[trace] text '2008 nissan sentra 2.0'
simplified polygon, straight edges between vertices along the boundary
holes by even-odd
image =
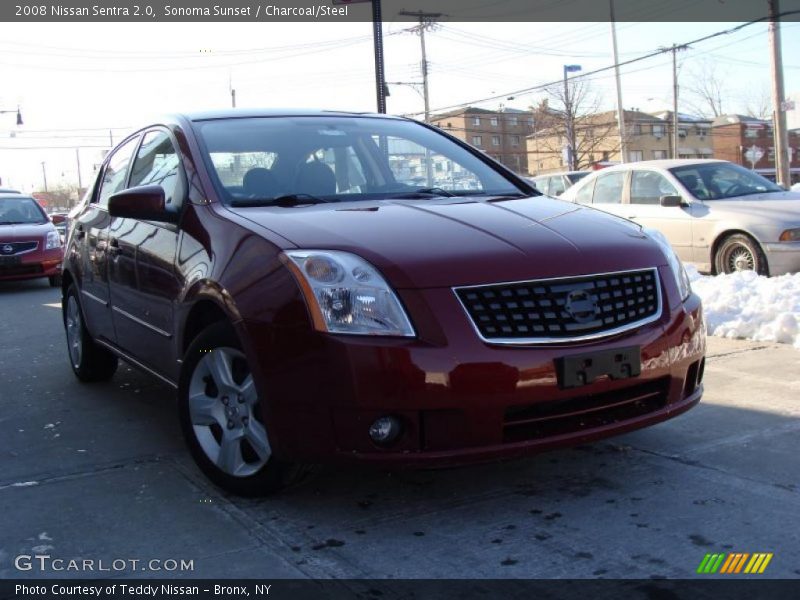
[[[112,377],[120,357],[176,387],[186,441],[198,465],[215,482],[238,493],[251,494],[278,489],[303,471],[297,465],[341,459],[395,467],[447,465],[511,457],[600,438],[663,421],[692,407],[701,397],[705,334],[701,306],[677,257],[663,238],[617,217],[539,195],[530,185],[479,151],[434,128],[402,118],[335,112],[230,111],[169,117],[132,135],[110,153],[70,230],[64,274],[63,301],[70,361],[77,376],[86,382]]]

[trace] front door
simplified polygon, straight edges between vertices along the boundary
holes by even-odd
[[[628,204],[628,214],[623,215],[645,227],[657,230],[664,234],[681,260],[689,262],[693,261],[692,223],[691,206],[667,207],[661,206],[660,201],[661,196],[677,196],[681,195],[674,185],[663,175],[655,171],[637,169],[632,171]]]
[[[179,230],[177,225],[113,216],[109,229],[109,275],[113,321],[117,335],[117,344],[126,353],[157,372],[173,379],[174,305],[180,286],[175,267]],[[179,212],[186,188],[179,159],[170,136],[165,130],[157,129],[146,133],[132,166],[128,188],[158,184],[164,189],[167,209]]]

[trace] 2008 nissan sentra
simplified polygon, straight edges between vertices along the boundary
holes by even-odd
[[[216,483],[241,495],[273,491],[300,476],[303,465],[342,459],[391,467],[432,467],[512,457],[585,442],[657,423],[686,411],[701,398],[705,345],[703,311],[679,260],[662,237],[612,215],[539,195],[529,184],[477,150],[432,127],[402,118],[337,112],[235,111],[169,117],[130,136],[108,155],[80,210],[72,215],[63,280],[63,311],[71,367],[83,382],[112,377],[120,357],[177,389],[180,419],[190,451],[200,468]]]

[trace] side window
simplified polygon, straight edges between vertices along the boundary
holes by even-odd
[[[595,180],[590,180],[578,190],[575,196],[575,202],[582,204],[590,204],[592,199],[592,195],[594,190],[595,184]]]
[[[593,198],[593,203],[613,203],[617,204],[621,203],[623,191],[625,173],[621,171],[617,172],[612,172],[601,175],[597,177]]]
[[[183,189],[180,177],[180,160],[168,134],[163,131],[149,131],[145,136],[133,164],[130,180],[130,187],[149,185],[159,185],[164,189],[166,206],[172,206],[180,205]]]
[[[557,196],[562,194],[566,190],[565,185],[562,176],[550,177],[549,195],[553,196]]]
[[[651,171],[632,171],[630,199],[630,204],[659,204],[660,197],[666,195],[679,195],[674,186],[661,174]]]
[[[115,193],[124,189],[129,164],[140,136],[133,137],[115,150],[106,165],[103,174],[97,202],[102,206],[107,206],[109,197]]]

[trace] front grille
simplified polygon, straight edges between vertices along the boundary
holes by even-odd
[[[637,327],[657,319],[661,312],[661,296],[656,268],[638,271],[456,288],[455,292],[482,338],[487,341],[503,343],[526,343],[566,341],[611,334]]]
[[[615,424],[646,415],[665,407],[667,402],[670,377],[666,377],[614,391],[576,397],[563,400],[547,401],[528,406],[518,406],[510,407],[505,411],[504,428],[504,443],[510,443],[537,439]]]
[[[35,241],[29,241],[25,242],[0,242],[0,256],[10,256],[31,251],[37,248],[39,242]]]

